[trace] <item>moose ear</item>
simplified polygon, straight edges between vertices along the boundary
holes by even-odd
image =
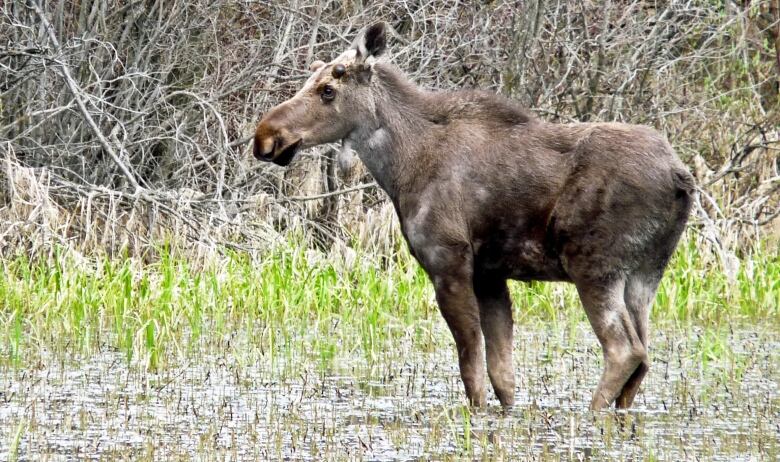
[[[357,59],[363,61],[370,57],[378,57],[386,50],[386,31],[387,27],[384,22],[379,22],[370,26],[360,33],[353,45],[357,55]]]

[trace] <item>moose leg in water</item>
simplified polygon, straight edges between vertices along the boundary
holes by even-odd
[[[631,377],[647,360],[647,353],[624,302],[625,278],[618,278],[605,282],[595,283],[591,281],[574,281],[588,318],[602,347],[605,365],[604,370],[591,402],[591,408],[595,410],[607,407],[617,398]]]
[[[458,356],[461,376],[469,402],[475,406],[484,406],[486,402],[485,391],[484,356],[479,309],[474,292],[471,274],[470,257],[459,252],[439,247],[436,251],[437,265],[425,265],[433,282],[439,308],[454,338]]]
[[[512,304],[505,278],[485,276],[475,277],[474,286],[479,306],[481,326],[485,342],[488,375],[498,398],[502,406],[507,407],[514,405],[515,382],[512,358],[513,342],[513,329]]]
[[[649,351],[648,336],[649,312],[659,283],[662,275],[661,271],[654,271],[636,272],[628,277],[625,285],[624,298],[627,309],[631,317],[638,336],[644,347],[645,351]],[[649,370],[649,362],[646,358],[636,369],[624,386],[616,401],[616,408],[629,408],[632,404],[643,378]]]
[[[459,215],[451,212],[452,201],[446,199],[457,196],[451,185],[432,182],[418,194],[413,195],[398,203],[402,221],[402,230],[412,253],[424,269],[433,283],[439,309],[453,336],[457,350],[461,375],[469,402],[475,406],[482,406],[486,404],[485,389],[484,353],[480,323],[480,311],[474,291],[473,272],[473,252],[467,238],[467,227]]]

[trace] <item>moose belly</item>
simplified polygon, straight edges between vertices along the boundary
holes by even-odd
[[[568,281],[569,277],[564,270],[559,257],[546,248],[543,241],[525,238],[510,239],[493,239],[482,242],[475,242],[475,268],[477,272],[524,281],[538,280],[543,281]]]

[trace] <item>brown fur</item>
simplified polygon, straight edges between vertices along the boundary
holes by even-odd
[[[353,147],[394,204],[411,251],[432,279],[440,309],[456,340],[462,377],[469,400],[477,406],[485,403],[483,356],[487,359],[488,376],[502,405],[514,403],[514,374],[512,368],[512,311],[506,279],[564,281],[575,283],[590,321],[603,348],[606,366],[590,406],[596,410],[616,402],[619,407],[629,407],[649,366],[647,323],[649,309],[663,271],[687,222],[694,187],[691,176],[662,135],[647,127],[614,123],[551,124],[537,119],[506,98],[479,91],[433,92],[420,89],[389,64],[374,61],[372,50],[384,50],[384,25],[375,25],[359,37],[353,48],[326,66],[322,64],[296,97],[270,111],[259,124],[254,145],[257,157],[287,163],[298,148],[342,139],[346,147]],[[329,70],[338,62],[347,66],[347,74],[335,80]],[[321,95],[324,84],[335,88],[336,98],[326,102]]]

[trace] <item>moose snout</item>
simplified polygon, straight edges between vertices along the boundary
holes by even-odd
[[[274,129],[271,124],[261,121],[256,130],[254,141],[253,153],[255,158],[259,160],[270,161],[273,159],[278,144],[278,130]]]
[[[256,129],[253,151],[255,158],[264,161],[273,162],[279,165],[284,166],[288,165],[292,160],[301,146],[303,142],[302,138],[281,127],[277,126],[273,117],[265,116]]]

